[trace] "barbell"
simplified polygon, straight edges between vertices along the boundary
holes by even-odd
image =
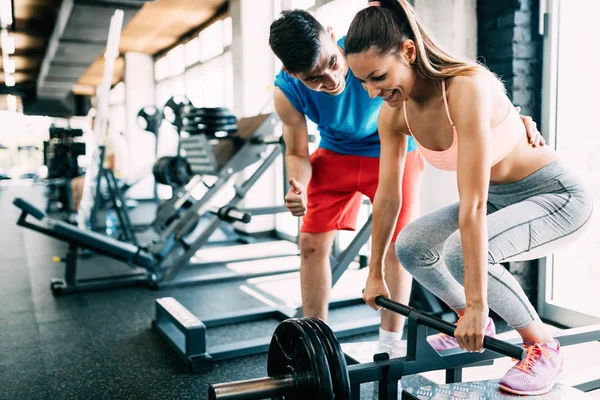
[[[276,328],[269,347],[267,371],[268,377],[242,381],[216,384],[209,387],[209,400],[250,400],[266,398],[305,399],[317,400],[326,399],[350,399],[351,381],[344,353],[332,330],[321,320],[314,318],[292,318],[284,321]],[[384,297],[376,298],[376,304],[391,311],[415,318],[422,324],[454,337],[455,325],[436,317],[423,313]],[[520,360],[524,359],[526,352],[522,347],[490,337],[484,337],[484,348]]]

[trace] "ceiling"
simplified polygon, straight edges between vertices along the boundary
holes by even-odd
[[[136,52],[153,55],[171,47],[179,42],[189,33],[200,27],[222,11],[226,5],[226,0],[160,0],[155,2],[145,4],[128,25],[124,28],[121,36],[119,50],[122,55],[128,52]],[[74,89],[75,93],[89,95],[101,82],[104,63],[103,56],[99,56],[88,70],[82,75]],[[120,82],[124,71],[124,63],[122,59],[116,65],[113,83]]]
[[[14,0],[13,5],[13,29],[9,30],[10,34],[15,40],[15,52],[11,57],[15,62],[16,67],[15,78],[17,87],[31,88],[35,83],[48,41],[53,29],[57,13],[61,0]],[[4,67],[0,58],[0,66],[2,70],[1,80],[4,84]]]
[[[122,79],[124,68],[123,53],[136,52],[154,55],[170,48],[204,25],[227,8],[227,0],[13,0],[14,23],[8,33],[15,39],[15,53],[10,56],[16,67],[15,77],[16,85],[9,88],[4,85],[2,62],[0,58],[0,93],[22,96],[26,113],[47,114],[51,115],[75,113],[73,102],[77,97],[72,94],[88,96],[93,95],[103,76],[104,62],[103,58],[111,16],[116,8],[124,9],[124,21],[119,48],[120,56],[117,60],[112,80],[113,85]],[[48,108],[49,103],[56,106]]]

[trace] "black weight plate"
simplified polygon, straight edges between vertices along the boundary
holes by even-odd
[[[335,399],[349,399],[351,394],[351,385],[347,367],[346,359],[339,342],[330,327],[324,322],[317,318],[302,318],[302,321],[312,327],[320,338],[325,349],[330,369]]]
[[[225,132],[229,133],[236,132],[238,129],[237,125],[225,125],[217,128],[203,127],[185,127],[183,130],[191,135],[198,135],[202,134],[214,136],[216,132]]]
[[[220,125],[237,124],[237,119],[234,115],[229,117],[202,117],[184,118],[184,125],[193,125],[197,124],[212,125]]]
[[[236,131],[239,127],[235,124],[213,124],[207,123],[209,124],[199,123],[192,123],[183,125],[183,130],[187,132],[197,130],[203,130],[215,132],[222,131]]]
[[[168,172],[169,163],[170,163],[173,157],[169,156],[165,156],[158,159],[153,166],[153,174],[155,178],[156,182],[166,185],[169,185]]]
[[[168,170],[168,174],[169,180],[174,187],[178,187],[182,186],[186,184],[190,181],[192,174],[191,168],[189,164],[185,158],[181,157],[174,157],[169,164]]]
[[[185,112],[183,116],[188,118],[201,117],[230,117],[234,115],[228,108],[220,107],[216,108],[202,108],[190,109],[189,111]]]
[[[292,373],[296,378],[298,388],[291,393],[285,395],[285,400],[331,400],[333,396],[333,389],[327,359],[323,345],[315,332],[308,328],[297,319],[289,319],[280,323],[274,333],[269,348],[267,370],[269,376],[278,376]]]

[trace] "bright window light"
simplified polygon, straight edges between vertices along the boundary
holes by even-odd
[[[197,37],[190,41],[185,44],[185,63],[187,67],[194,64],[200,60],[200,49],[199,38]]]
[[[154,67],[155,79],[156,81],[160,81],[168,77],[169,75],[169,65],[167,57],[163,57],[157,60],[156,61]]]
[[[185,50],[184,45],[179,45],[168,52],[166,58],[168,59],[169,67],[169,76],[172,77],[177,76],[181,74],[185,71]]]
[[[0,45],[2,49],[2,53],[5,54],[13,54],[15,51],[15,42],[14,37],[9,36],[8,32],[5,28],[0,31]]]
[[[6,86],[10,87],[15,86],[16,81],[14,76],[10,74],[5,74],[5,82]]]
[[[219,20],[206,28],[199,33],[200,43],[201,61],[206,61],[223,53],[224,47],[223,21]]]
[[[8,111],[11,111],[16,112],[17,110],[17,97],[9,94],[8,96],[7,94],[7,107]]]
[[[232,17],[228,17],[223,20],[223,32],[224,36],[223,41],[223,46],[226,47],[231,45],[232,43],[232,38],[233,34],[232,27]]]
[[[0,25],[2,25],[2,27],[7,27],[11,25],[12,25],[13,21],[12,8],[11,0],[0,0]]]
[[[15,61],[7,57],[4,57],[3,60],[3,69],[5,73],[11,73],[9,74],[15,73],[16,68]]]

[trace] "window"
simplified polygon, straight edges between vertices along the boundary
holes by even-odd
[[[600,141],[596,130],[600,123],[597,94],[600,89],[600,81],[588,78],[596,75],[597,66],[600,62],[600,55],[596,52],[586,53],[586,61],[582,63],[580,49],[571,44],[583,38],[595,38],[600,36],[600,30],[595,17],[600,11],[600,3],[596,0],[575,0],[563,1],[551,0],[548,12],[549,16],[544,49],[544,74],[542,127],[550,145],[554,145],[560,154],[561,159],[583,180],[595,201],[594,210],[600,209],[600,162],[597,154],[600,149]],[[540,315],[569,327],[600,322],[600,271],[594,249],[600,248],[600,221],[596,212],[592,217],[583,235],[568,246],[558,251],[544,260],[545,268],[540,269]]]
[[[350,25],[357,12],[365,7],[365,0],[335,0],[323,5],[316,10],[316,18],[325,26],[331,26],[337,38],[345,36]]]
[[[198,36],[172,49],[167,54],[155,60],[155,104],[161,108],[172,95],[186,95],[196,107],[213,107],[220,106],[233,107],[233,74],[232,57],[229,48],[232,42],[232,20],[230,16],[222,20],[218,20],[200,32]]]
[[[155,81],[160,81],[168,77],[169,75],[169,60],[165,57],[161,57],[155,61],[154,68]]]
[[[200,65],[186,71],[185,76],[186,95],[193,104],[198,105],[203,104],[203,95],[202,86],[203,82],[202,75],[202,66]]]
[[[172,96],[171,91],[171,85],[169,80],[164,80],[157,83],[155,89],[155,105],[160,108],[162,108],[169,98]]]
[[[169,76],[172,77],[180,75],[185,71],[185,52],[184,45],[179,45],[171,50],[167,53],[167,57],[169,65]]]
[[[223,21],[219,20],[200,32],[199,36],[200,42],[200,60],[204,62],[209,60],[223,53],[224,47],[224,36]]]
[[[200,61],[200,40],[198,36],[185,44],[185,63],[186,67],[194,64]]]

